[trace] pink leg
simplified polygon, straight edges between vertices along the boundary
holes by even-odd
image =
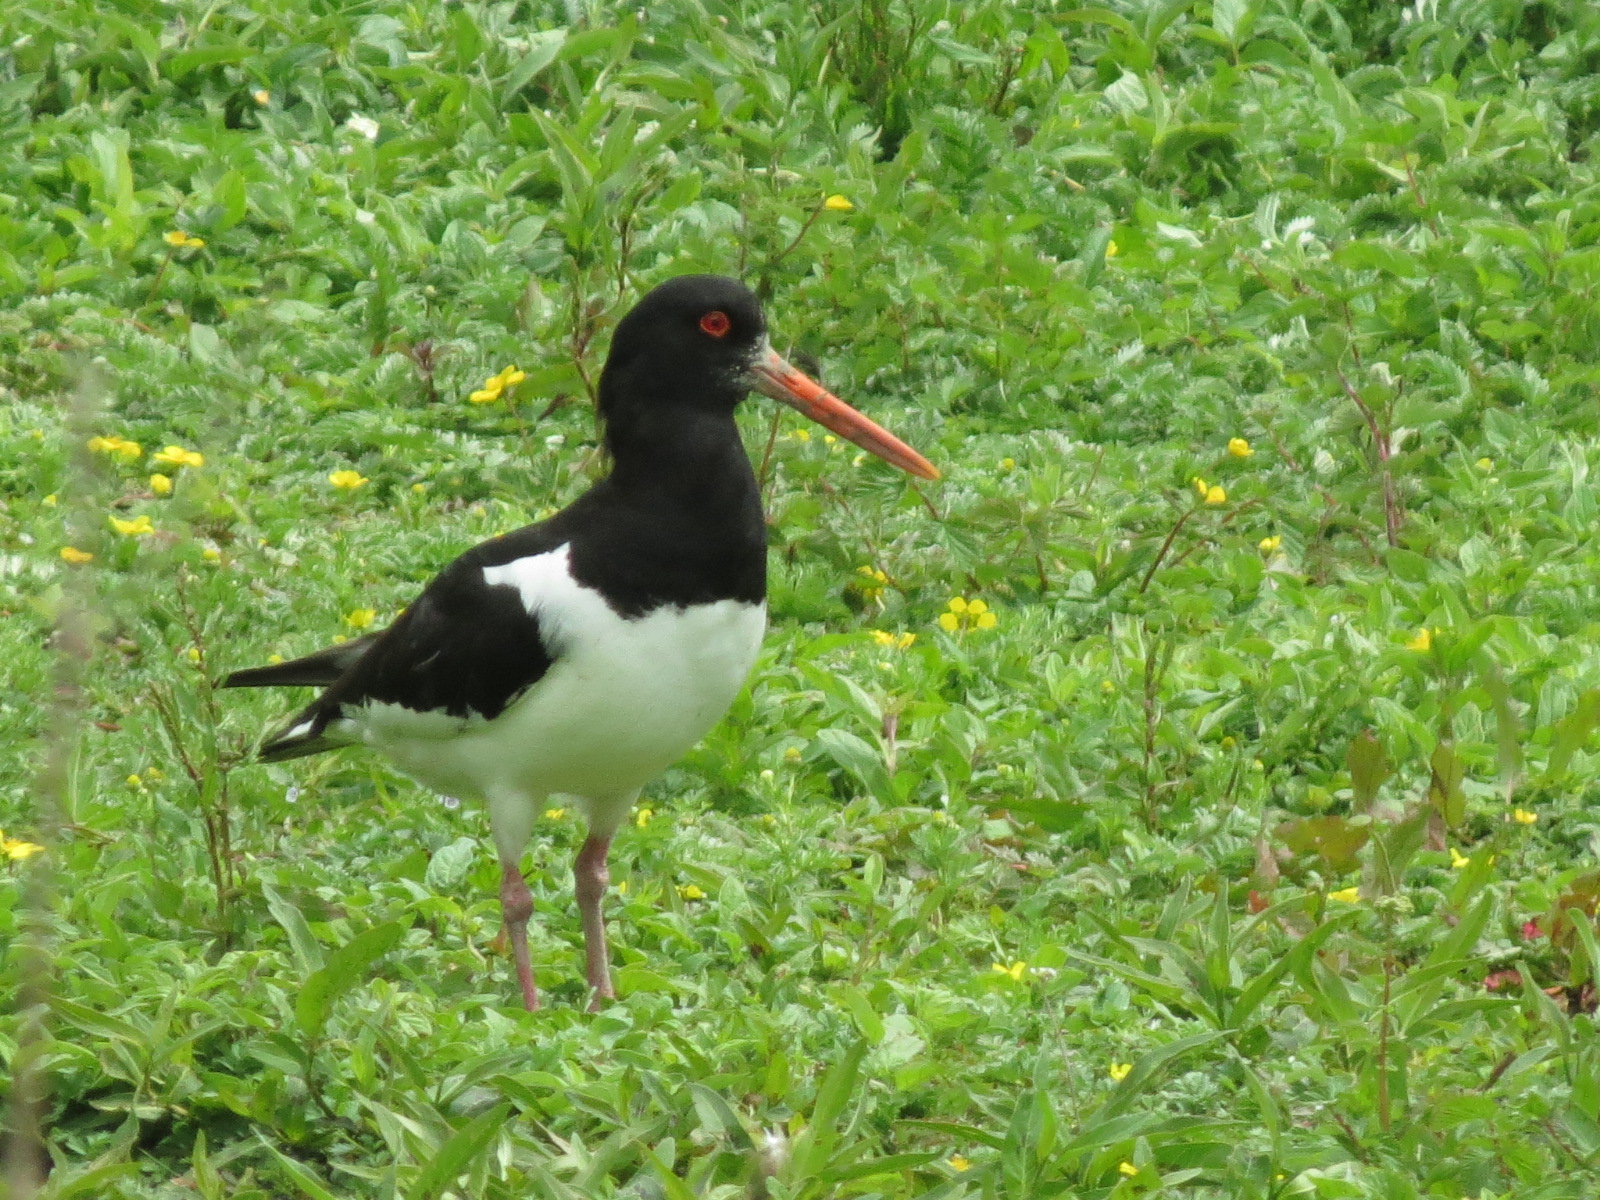
[[[600,836],[591,833],[580,850],[574,865],[575,889],[585,940],[587,976],[591,991],[590,1011],[598,1011],[603,1001],[616,998],[610,978],[602,902],[610,880],[606,860],[612,839],[610,835]]]
[[[540,1005],[532,968],[527,936],[527,928],[533,909],[533,899],[517,863],[502,861],[502,879],[500,893],[505,931],[509,934],[524,1005],[529,1012],[537,1011]]]

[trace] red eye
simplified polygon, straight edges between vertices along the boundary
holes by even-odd
[[[731,327],[731,321],[727,314],[721,311],[712,311],[702,316],[699,322],[700,328],[708,335],[719,338],[726,336]]]

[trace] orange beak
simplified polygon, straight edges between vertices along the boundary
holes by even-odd
[[[930,480],[939,479],[940,473],[930,462],[890,433],[833,395],[790,364],[768,346],[752,367],[752,387],[761,394],[786,404],[844,438],[908,473]]]

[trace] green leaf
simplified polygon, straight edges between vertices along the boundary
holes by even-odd
[[[404,935],[407,927],[398,921],[369,928],[331,954],[325,966],[315,972],[307,979],[296,1000],[296,1017],[302,1029],[312,1038],[320,1037],[337,999],[363,977],[375,961],[394,947]]]
[[[502,1103],[483,1113],[451,1134],[418,1176],[406,1193],[407,1200],[437,1200],[485,1149],[501,1130],[511,1109],[509,1104]]]

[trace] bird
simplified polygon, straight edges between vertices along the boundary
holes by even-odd
[[[554,516],[476,545],[451,562],[386,629],[290,661],[232,672],[222,687],[314,686],[324,690],[258,747],[258,761],[280,762],[352,745],[366,746],[433,791],[485,803],[501,872],[499,896],[524,1008],[540,1008],[526,932],[534,904],[520,864],[537,815],[551,796],[569,796],[588,823],[573,868],[591,1010],[614,998],[603,912],[609,848],[645,785],[695,745],[715,725],[745,684],[766,629],[766,523],[757,479],[735,423],[735,410],[751,391],[779,401],[911,475],[931,480],[940,474],[927,459],[791,365],[773,349],[758,296],[735,278],[684,274],[653,287],[617,324],[598,383],[597,405],[610,472]]]

